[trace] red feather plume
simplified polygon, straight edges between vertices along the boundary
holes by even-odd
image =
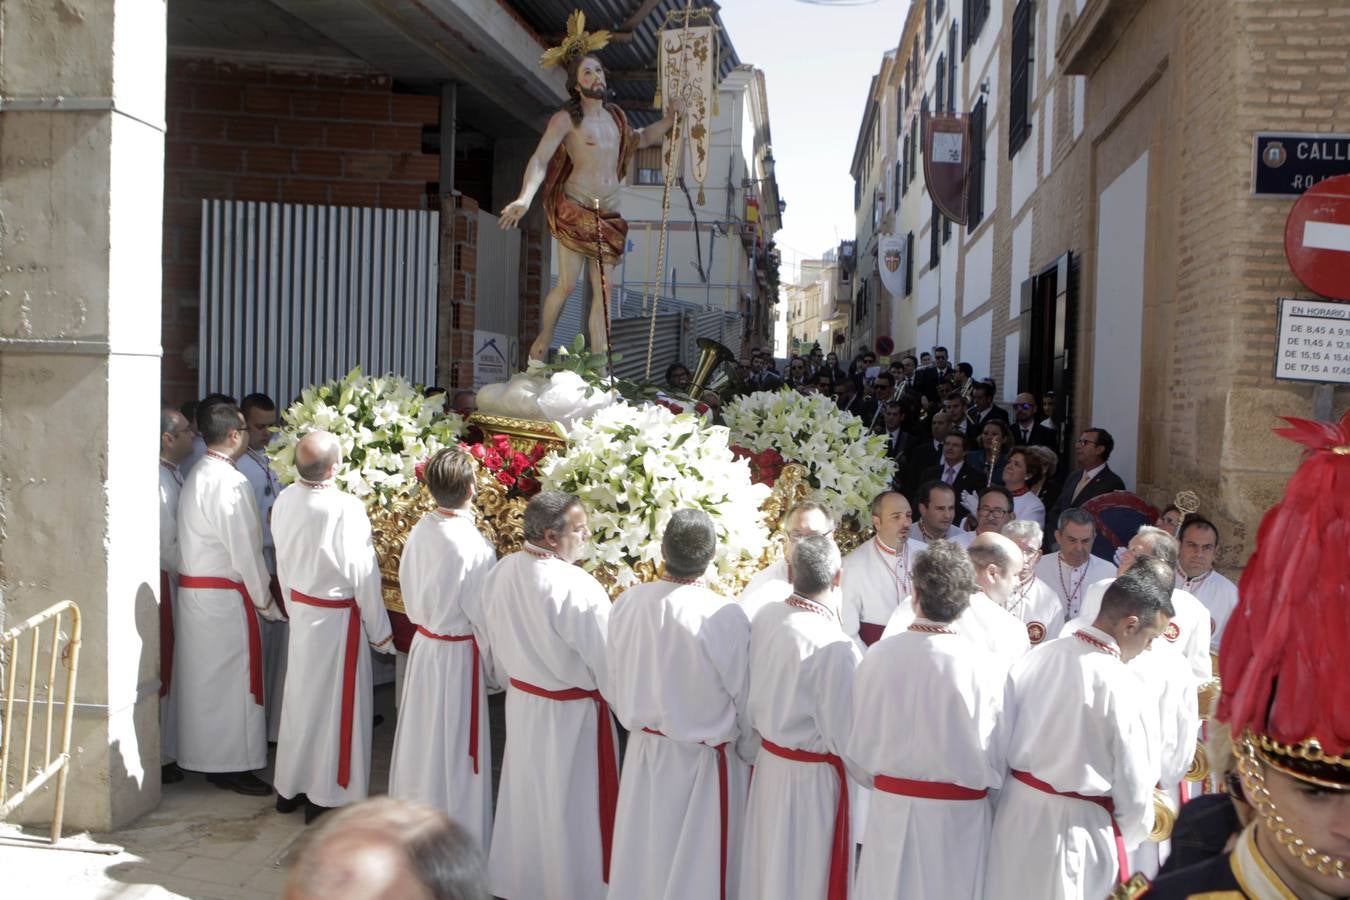
[[[1217,717],[1229,723],[1235,735],[1249,729],[1285,744],[1297,744],[1313,736],[1330,755],[1343,755],[1350,751],[1350,631],[1350,416],[1348,412],[1338,424],[1286,417],[1289,427],[1274,432],[1310,449],[1287,485],[1284,498],[1264,515],[1257,534],[1257,546],[1239,582],[1240,601],[1225,630],[1219,653],[1223,691]]]

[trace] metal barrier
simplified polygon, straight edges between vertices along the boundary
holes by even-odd
[[[4,819],[55,775],[57,783],[50,838],[52,845],[60,840],[70,756],[71,733],[81,636],[81,620],[78,606],[70,601],[61,601],[0,635],[0,653],[8,662],[8,676],[5,680],[3,728],[0,732],[0,822]],[[22,746],[22,766],[19,770],[20,788],[13,796],[8,796],[9,763],[15,742],[14,721],[15,692],[19,665],[20,638],[27,631],[32,632]],[[31,770],[34,712],[39,658],[41,654],[41,625],[53,620],[46,680],[44,762],[40,770]],[[58,659],[67,670],[60,751],[53,759],[52,750],[53,713]],[[61,649],[61,615],[68,610],[71,618],[70,638]]]

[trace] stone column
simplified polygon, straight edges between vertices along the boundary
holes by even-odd
[[[83,637],[65,818],[67,829],[112,830],[154,807],[159,800],[157,465],[166,5],[156,0],[61,0],[55,3],[0,0],[5,47],[0,60],[0,474],[0,602],[11,624],[62,600],[75,600],[83,615]],[[49,821],[54,784],[22,807],[16,818],[30,822]]]

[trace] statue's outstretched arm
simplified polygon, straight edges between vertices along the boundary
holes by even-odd
[[[668,102],[663,117],[659,120],[639,130],[640,136],[637,147],[642,148],[658,145],[673,125],[676,119],[684,110],[686,105],[683,99],[679,97],[671,97]]]
[[[567,111],[559,111],[553,115],[534,153],[527,164],[520,193],[517,199],[505,207],[499,217],[499,226],[504,229],[515,227],[528,210],[535,195],[545,179],[549,162],[573,125]]]

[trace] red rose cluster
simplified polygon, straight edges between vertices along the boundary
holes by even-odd
[[[767,485],[771,487],[775,484],[786,462],[780,453],[774,448],[768,448],[757,453],[738,445],[730,446],[734,458],[745,458],[749,460],[752,482]]]
[[[687,412],[680,404],[657,396],[652,402],[669,410],[673,413],[677,415]],[[695,404],[694,408],[694,412],[700,415],[707,413],[710,408],[706,403],[700,401]]]
[[[514,488],[527,497],[537,494],[541,487],[539,481],[527,473],[533,471],[535,466],[549,450],[543,443],[536,443],[528,454],[515,450],[511,445],[510,440],[505,434],[496,434],[489,441],[460,446],[493,474],[498,482],[509,488]]]

